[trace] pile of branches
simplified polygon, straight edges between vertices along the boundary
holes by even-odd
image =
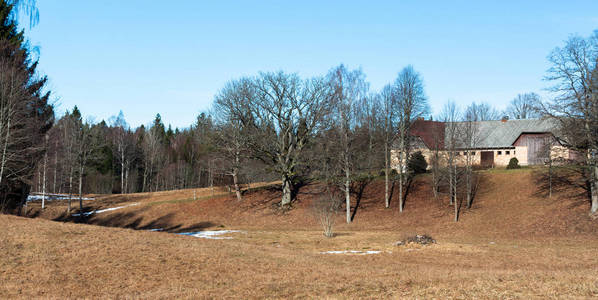
[[[419,235],[411,236],[397,242],[395,245],[399,246],[413,244],[427,245],[431,244],[435,244],[436,242],[433,238],[425,234],[423,235]]]

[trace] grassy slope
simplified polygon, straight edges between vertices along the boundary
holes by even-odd
[[[432,199],[423,178],[417,181],[408,199],[405,212],[383,208],[383,187],[379,181],[369,186],[353,224],[343,224],[341,215],[337,227],[339,235],[332,239],[324,239],[309,209],[309,203],[318,190],[313,186],[304,188],[293,211],[281,215],[270,207],[278,198],[278,192],[265,190],[249,193],[241,204],[230,196],[204,197],[196,201],[172,201],[178,199],[188,199],[190,191],[113,196],[88,204],[102,208],[137,202],[141,205],[94,216],[88,223],[133,228],[165,228],[171,231],[189,231],[213,228],[246,229],[247,233],[234,234],[234,240],[207,240],[161,232],[152,232],[46,221],[40,218],[56,218],[64,208],[62,203],[53,203],[36,220],[0,215],[0,226],[6,234],[0,238],[0,295],[4,297],[139,297],[143,298],[172,297],[288,297],[292,296],[371,297],[499,297],[541,298],[545,296],[586,297],[598,295],[598,260],[595,250],[598,245],[597,223],[587,217],[588,204],[574,197],[568,190],[550,200],[537,195],[532,170],[486,174],[487,179],[472,210],[464,211],[460,223],[452,223],[451,208]],[[391,244],[403,235],[426,232],[438,239],[439,244],[427,247],[396,247]],[[383,254],[364,256],[322,255],[322,250],[384,250]],[[37,208],[32,206],[29,213],[36,214]]]

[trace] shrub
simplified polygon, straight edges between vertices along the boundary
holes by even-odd
[[[407,164],[408,170],[411,173],[416,174],[425,173],[427,169],[428,164],[427,163],[424,156],[422,155],[421,151],[417,151],[412,154],[411,155]]]
[[[516,169],[520,168],[519,164],[518,163],[518,159],[514,157],[512,158],[511,158],[507,167],[507,169]]]
[[[390,176],[394,176],[398,175],[398,173],[396,169],[391,168],[390,171],[389,177]],[[379,174],[381,176],[385,176],[385,169],[382,169]]]
[[[337,213],[341,207],[342,203],[342,199],[337,190],[329,186],[326,190],[317,197],[312,204],[312,209],[315,216],[318,220],[322,226],[324,231],[324,236],[329,238],[334,237],[333,229]]]

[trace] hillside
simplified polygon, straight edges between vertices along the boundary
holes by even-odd
[[[343,212],[338,215],[337,230],[389,230],[407,233],[424,231],[437,236],[458,237],[476,236],[492,238],[504,237],[513,238],[565,236],[598,236],[597,223],[587,217],[589,203],[573,188],[566,189],[550,198],[541,195],[536,182],[537,173],[542,171],[534,169],[509,170],[499,170],[482,173],[480,188],[471,210],[463,208],[459,223],[453,222],[453,209],[445,200],[434,200],[428,184],[429,176],[417,177],[408,196],[404,212],[400,213],[396,206],[398,202],[396,191],[390,209],[383,208],[384,184],[381,180],[373,182],[366,187],[352,224],[345,224]],[[202,189],[119,195],[99,196],[96,201],[85,201],[86,211],[126,206],[121,209],[91,215],[86,222],[91,224],[138,229],[163,228],[169,231],[186,231],[199,227],[203,228],[218,227],[253,228],[279,230],[318,230],[319,226],[312,213],[311,202],[322,190],[317,184],[309,185],[301,189],[291,211],[283,213],[274,207],[281,197],[275,186],[269,187],[262,184],[245,193],[244,200],[240,202],[224,189]],[[64,215],[65,202],[49,203],[49,208],[40,215],[39,202],[28,207],[28,215],[56,220],[78,220]]]
[[[40,214],[34,204],[29,206],[29,214],[39,216],[35,219],[0,215],[0,225],[6,233],[0,239],[2,282],[0,293],[3,297],[68,297],[187,298],[210,297],[277,298],[326,296],[336,298],[406,297],[521,298],[554,296],[586,298],[598,295],[598,258],[595,253],[598,242],[598,223],[587,216],[588,204],[573,196],[574,191],[564,190],[550,199],[538,194],[535,181],[535,170],[485,172],[485,182],[472,209],[464,209],[460,223],[453,223],[450,206],[434,201],[427,187],[427,177],[423,176],[416,181],[402,214],[396,208],[384,209],[382,198],[384,191],[382,182],[375,182],[367,187],[353,224],[346,225],[339,214],[335,238],[325,239],[311,212],[310,203],[318,192],[317,184],[304,187],[291,211],[282,213],[271,206],[278,201],[278,191],[267,188],[249,190],[241,203],[225,192],[196,191],[197,200],[193,202],[193,190],[121,196],[103,196],[85,203],[90,208],[127,207],[91,215],[86,222],[100,226],[48,221],[44,219],[67,219],[61,213],[64,203],[51,203],[46,211]],[[437,244],[429,246],[394,246],[405,235],[426,233],[437,239]],[[173,233],[223,229],[238,230],[219,240],[197,238]],[[371,255],[329,254],[325,251],[373,251]],[[161,233],[130,229],[161,229]]]

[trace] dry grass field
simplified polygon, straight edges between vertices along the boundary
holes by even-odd
[[[484,183],[471,210],[464,209],[459,223],[453,223],[451,207],[432,198],[424,175],[415,181],[402,214],[396,207],[385,209],[383,202],[383,184],[376,181],[367,187],[352,224],[344,224],[342,213],[338,217],[335,238],[325,238],[310,209],[312,200],[319,190],[318,185],[309,185],[302,189],[292,210],[283,213],[273,207],[279,196],[278,190],[266,187],[248,191],[241,203],[225,191],[197,190],[193,201],[193,190],[125,195],[99,196],[95,201],[85,201],[86,210],[126,206],[120,209],[94,214],[83,220],[64,215],[65,202],[53,202],[41,213],[38,204],[30,204],[26,212],[31,218],[0,215],[0,225],[4,233],[0,238],[0,298],[369,298],[590,298],[598,296],[598,222],[588,217],[589,204],[574,189],[562,189],[550,199],[539,193],[535,179],[538,170],[484,172]],[[242,231],[226,234],[232,239],[204,239],[172,233],[223,229]],[[407,235],[429,233],[438,244],[395,246],[395,242]],[[330,254],[322,252],[344,250],[381,251],[370,255]],[[162,229],[157,233],[146,229]]]

